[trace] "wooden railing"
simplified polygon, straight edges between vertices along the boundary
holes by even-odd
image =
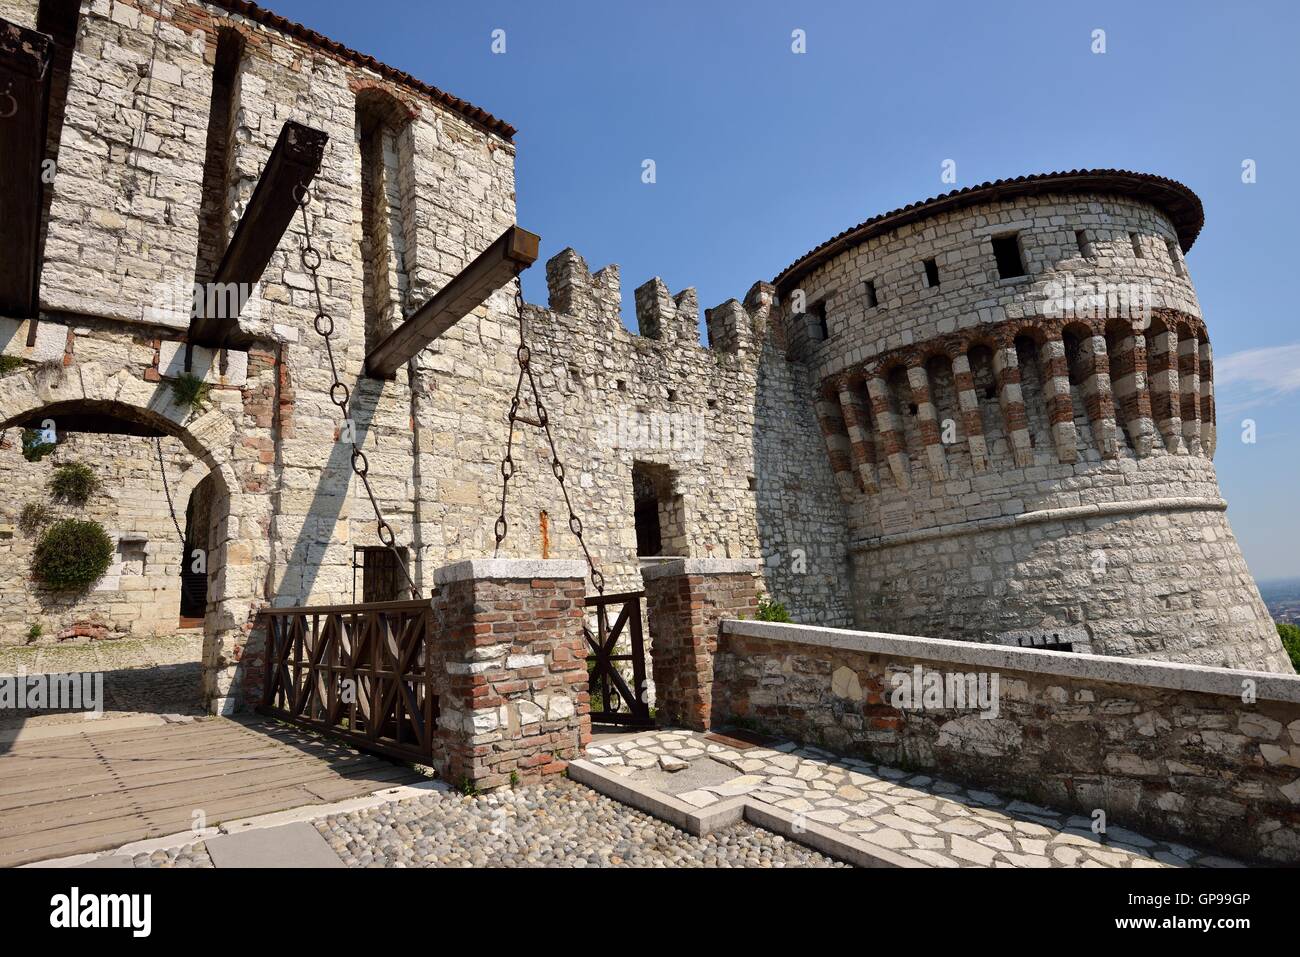
[[[343,738],[358,747],[403,759],[430,763],[439,704],[432,676],[434,620],[429,599],[364,604],[309,607],[270,608],[264,611],[267,639],[261,713]]]
[[[584,623],[584,636],[592,653],[587,656],[592,723],[649,726],[653,725],[646,696],[647,684],[641,608],[644,591],[609,595],[588,596],[585,601],[586,608],[595,610],[596,634]],[[632,685],[617,666],[619,662],[630,662]],[[627,637],[628,653],[618,653],[619,641]],[[611,624],[608,617],[609,608],[621,606]]]

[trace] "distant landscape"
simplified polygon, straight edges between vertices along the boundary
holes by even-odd
[[[1261,594],[1269,613],[1275,621],[1300,625],[1300,577],[1258,582]]]

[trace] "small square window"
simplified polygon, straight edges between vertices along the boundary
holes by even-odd
[[[875,284],[873,280],[865,280],[863,285],[866,303],[866,308],[874,308],[878,306],[878,299]]]
[[[1086,258],[1093,258],[1093,252],[1092,247],[1085,230],[1076,230],[1075,235],[1076,242],[1080,254]]]
[[[1132,249],[1135,258],[1140,259],[1144,258],[1144,254],[1141,245],[1139,233],[1131,232],[1129,236]]]
[[[992,244],[1000,279],[1016,278],[1026,275],[1026,271],[1017,234],[1009,234],[992,238]]]
[[[677,394],[676,390],[672,389],[667,389],[667,400],[670,402],[677,402]]]
[[[923,261],[924,272],[926,281],[926,286],[930,288],[937,288],[940,284],[939,274],[937,264],[935,259],[931,258]]]
[[[808,313],[821,341],[825,341],[830,338],[825,299],[813,303],[809,306]]]

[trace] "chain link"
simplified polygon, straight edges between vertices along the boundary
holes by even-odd
[[[519,375],[508,415],[510,426],[505,453],[501,465],[502,484],[500,513],[495,524],[495,558],[510,529],[506,517],[506,511],[509,483],[515,471],[512,455],[516,421],[520,419],[544,430],[551,454],[551,469],[559,484],[567,511],[569,527],[577,540],[588,566],[593,585],[599,594],[604,594],[604,577],[596,566],[585,541],[582,522],[574,510],[565,481],[566,473],[551,432],[549,418],[531,367],[531,355],[526,339],[525,307],[521,282],[517,273],[516,278],[515,302],[519,327],[519,345],[516,352]],[[521,410],[525,379],[531,387],[536,418],[530,420]]]
[[[341,379],[332,346],[332,337],[335,331],[334,319],[325,308],[320,284],[319,269],[323,261],[320,251],[314,246],[311,225],[307,210],[312,198],[312,190],[301,184],[294,189],[294,197],[302,214],[305,238],[300,255],[301,262],[312,280],[316,309],[313,326],[324,341],[333,382],[329,391],[330,401],[340,409],[346,424],[351,422],[350,410],[351,392]],[[368,479],[368,459],[357,443],[356,431],[354,427],[348,430],[351,447],[351,468],[360,481],[375,514],[378,538],[381,544],[389,549],[407,582],[412,597],[421,597],[407,566],[406,561],[397,546],[395,533],[385,518]]]
[[[165,468],[161,439],[155,436],[155,444],[163,488],[172,521],[181,544],[183,554],[187,544],[184,532],[182,531],[177,518]],[[188,557],[182,554],[182,563]]]

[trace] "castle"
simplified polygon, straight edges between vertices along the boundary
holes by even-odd
[[[351,444],[331,398],[332,362],[353,392],[351,427],[368,463],[368,480],[417,588],[428,595],[438,565],[492,553],[519,334],[514,280],[430,342],[390,380],[363,375],[367,354],[515,224],[514,129],[485,111],[243,0],[0,0],[0,68],[30,91],[49,85],[21,143],[49,180],[3,200],[28,213],[8,220],[0,343],[15,363],[0,380],[0,638],[9,642],[109,635],[165,633],[186,619],[205,634],[206,697],[218,710],[239,705],[236,672],[255,645],[261,607],[396,599],[404,590],[366,494],[351,477]],[[610,589],[640,589],[642,568],[666,556],[762,558],[763,589],[801,622],[1291,673],[1289,664],[1228,526],[1212,463],[1216,428],[1210,342],[1183,259],[1202,224],[1201,204],[1187,188],[1156,176],[1100,169],[1027,177],[960,190],[868,220],[808,253],[774,279],[703,313],[708,345],[700,344],[697,296],[653,279],[634,290],[639,335],[623,328],[618,267],[594,271],[570,248],[547,262],[548,307],[523,306],[529,350],[588,546]],[[293,215],[239,312],[237,336],[196,338],[187,290],[212,282],[262,184],[294,149],[321,151],[303,215]],[[26,505],[44,502],[51,467],[78,460],[97,470],[102,491],[83,511],[106,526],[116,549],[110,573],[85,595],[50,594],[28,578],[35,537],[22,521]],[[528,430],[516,436],[503,556],[578,557],[544,438]],[[22,429],[55,437],[49,460],[23,456]],[[204,380],[207,402],[187,402],[175,386],[187,376]],[[320,314],[333,318],[333,352],[322,348]],[[195,548],[206,556],[203,574],[182,570]],[[286,123],[315,132],[285,146]],[[318,274],[306,267],[305,242],[320,254]]]

